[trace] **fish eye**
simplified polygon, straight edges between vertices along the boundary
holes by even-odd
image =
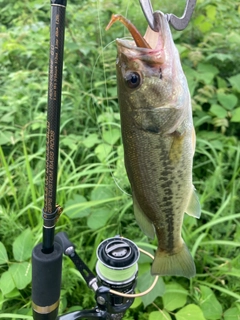
[[[141,77],[139,73],[135,72],[129,72],[125,78],[127,86],[132,89],[138,88],[141,83]]]

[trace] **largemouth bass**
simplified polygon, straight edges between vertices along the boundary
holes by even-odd
[[[153,275],[167,275],[193,277],[196,273],[193,259],[181,235],[184,212],[199,219],[201,211],[199,201],[192,183],[192,166],[195,147],[195,132],[193,127],[191,101],[187,81],[182,69],[179,54],[174,44],[168,22],[163,13],[157,12],[157,16],[160,32],[154,32],[148,27],[144,38],[130,22],[120,15],[114,15],[107,28],[111,26],[118,19],[126,25],[135,40],[116,39],[118,53],[116,66],[117,74],[118,99],[120,107],[121,127],[124,150],[125,165],[132,191],[135,218],[143,232],[152,239],[156,233],[158,245],[151,271]]]

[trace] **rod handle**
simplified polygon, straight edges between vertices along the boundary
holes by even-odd
[[[52,253],[47,254],[43,253],[42,248],[42,243],[38,244],[33,250],[32,255],[32,302],[33,316],[34,320],[54,320],[57,318],[60,295],[61,285],[62,261],[62,247],[56,242],[54,242],[54,249]]]

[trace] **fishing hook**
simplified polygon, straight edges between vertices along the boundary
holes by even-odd
[[[179,18],[173,14],[166,14],[167,19],[169,23],[173,26],[173,28],[180,31],[186,28],[190,20],[194,10],[196,3],[197,0],[187,0],[187,3],[184,12],[183,16]],[[142,10],[146,18],[148,23],[152,30],[158,32],[159,30],[159,26],[154,16],[155,13],[153,11],[152,5],[150,0],[139,0]]]

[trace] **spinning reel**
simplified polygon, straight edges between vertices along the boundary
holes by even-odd
[[[50,263],[41,249],[40,245],[36,246],[33,251],[32,259],[33,267],[32,295],[33,303],[33,314],[35,320],[54,320],[97,319],[117,320],[122,319],[126,311],[132,304],[136,296],[140,296],[149,292],[157,282],[157,276],[151,287],[146,291],[140,294],[134,294],[134,290],[137,282],[138,268],[138,260],[141,251],[153,258],[150,254],[140,249],[131,241],[125,238],[118,236],[104,240],[97,248],[97,259],[96,270],[97,276],[94,275],[88,267],[81,259],[76,252],[74,246],[69,240],[65,232],[60,232],[55,237],[54,248],[55,255]],[[60,291],[62,255],[63,253],[71,259],[89,287],[95,292],[96,308],[89,310],[77,311],[57,317]]]

